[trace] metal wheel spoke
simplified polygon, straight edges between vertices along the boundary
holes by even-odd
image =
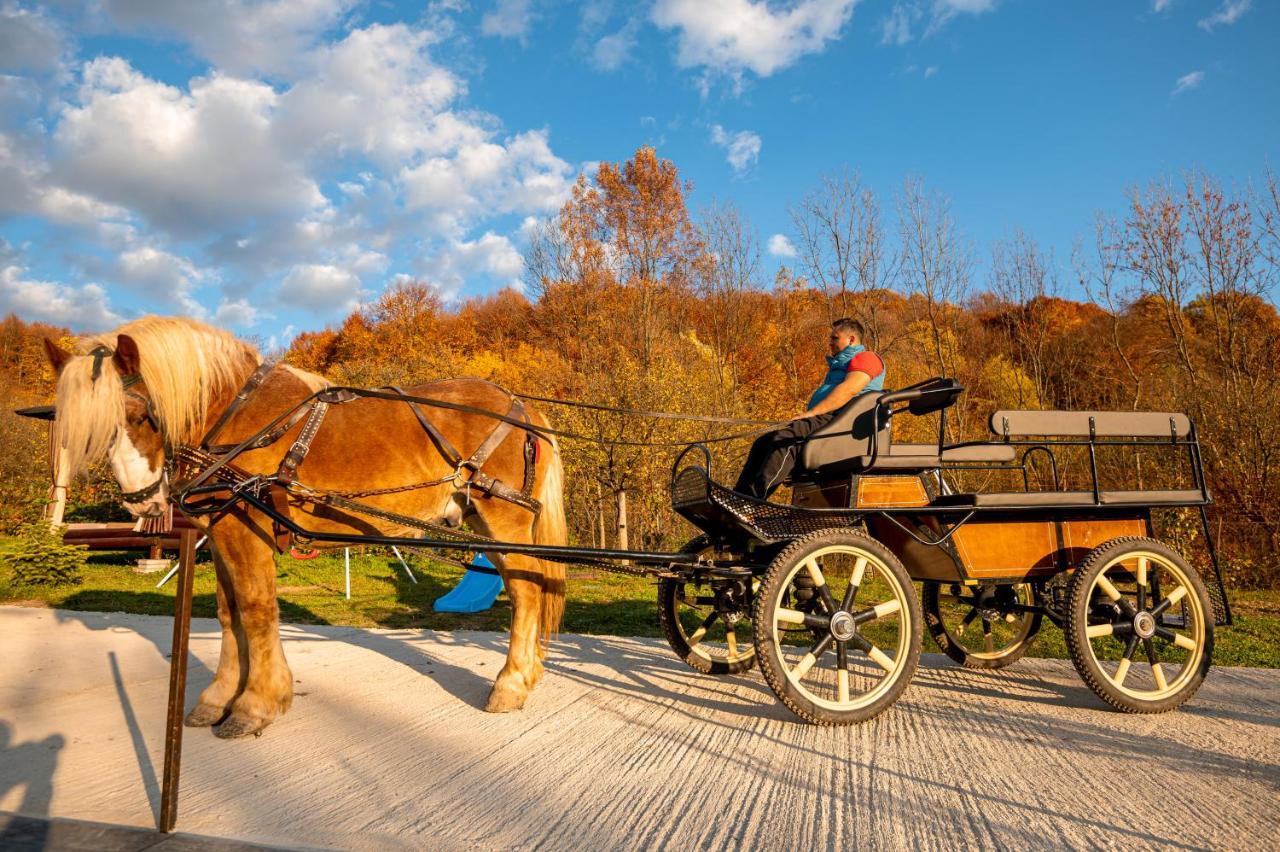
[[[849,679],[847,645],[846,641],[836,641],[837,672],[837,701],[842,704],[849,702]]]
[[[728,656],[731,659],[737,656],[738,651],[737,646],[736,636],[733,625],[726,623],[726,640]]]
[[[854,615],[854,624],[859,625],[900,612],[902,607],[901,602],[894,598],[871,607]]]
[[[1115,625],[1108,623],[1104,624],[1090,625],[1086,627],[1086,636],[1091,639],[1104,637],[1113,635],[1115,632]]]
[[[850,611],[854,603],[864,576],[868,560],[864,557],[859,557],[856,562],[850,578],[849,585],[845,592],[841,605],[841,609],[845,611]]]
[[[1175,589],[1151,611],[1151,614],[1157,618],[1188,594],[1188,587],[1181,585]]]
[[[957,636],[963,636],[967,628],[979,614],[977,607],[973,606],[960,622],[957,632]]]
[[[1146,610],[1148,562],[1147,557],[1140,557],[1138,560],[1137,575],[1137,607],[1139,611]]]
[[[894,660],[860,634],[856,634],[848,642],[872,659],[877,665],[887,672],[892,672],[896,664]]]
[[[982,620],[984,649],[986,653],[994,653],[994,642],[991,630],[991,624],[988,619],[984,618]]]
[[[1175,646],[1190,651],[1195,651],[1198,647],[1197,643],[1191,637],[1163,627],[1156,627],[1156,635]]]
[[[775,612],[776,621],[818,630],[830,629],[830,618],[824,615],[807,613],[796,610],[779,607]]]
[[[829,634],[816,643],[801,659],[791,671],[792,677],[797,681],[803,678],[830,646],[834,640]]]
[[[1142,641],[1146,655],[1150,664],[1154,667],[1160,662],[1154,648],[1154,643],[1149,639],[1143,639]]]
[[[1115,674],[1112,678],[1113,682],[1118,686],[1122,686],[1126,678],[1132,662],[1132,658],[1136,653],[1140,640],[1135,633],[1127,639],[1125,648]]]
[[[708,629],[718,616],[717,612],[713,611],[688,638],[688,645],[691,647],[696,646],[706,634]]]

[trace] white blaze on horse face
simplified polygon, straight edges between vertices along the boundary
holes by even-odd
[[[110,456],[110,463],[117,482],[123,491],[128,492],[140,491],[153,483],[160,477],[160,471],[153,469],[148,459],[140,453],[130,439],[126,430],[120,429]],[[167,501],[167,484],[163,482],[159,491],[143,502],[137,503],[124,502],[125,507],[136,516],[156,516],[163,512]]]

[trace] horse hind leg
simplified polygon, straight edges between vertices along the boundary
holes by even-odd
[[[230,714],[232,704],[244,687],[248,671],[247,658],[247,646],[234,606],[234,595],[230,573],[220,552],[215,545],[211,547],[217,580],[217,613],[222,632],[219,662],[212,682],[200,695],[196,706],[187,715],[184,721],[188,727],[207,727],[219,724]]]

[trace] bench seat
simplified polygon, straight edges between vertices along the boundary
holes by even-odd
[[[1013,507],[1028,506],[1094,506],[1094,494],[1090,491],[1068,491],[1064,492],[1011,492],[961,493],[937,496],[931,503],[935,506]],[[1202,493],[1197,490],[1146,490],[1142,491],[1104,491],[1099,494],[1101,504],[1106,506],[1125,505],[1139,506],[1192,504],[1202,502]]]

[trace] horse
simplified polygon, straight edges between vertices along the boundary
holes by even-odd
[[[63,463],[73,474],[106,457],[123,494],[124,507],[136,517],[158,517],[168,510],[172,487],[166,475],[175,448],[198,445],[231,407],[219,431],[220,440],[235,443],[251,437],[276,417],[329,384],[324,378],[281,363],[270,368],[256,390],[232,406],[248,380],[266,370],[258,351],[229,333],[192,319],[151,316],[132,321],[109,333],[80,339],[73,353],[46,339],[45,350],[57,376],[53,438]],[[485,474],[506,483],[529,482],[537,504],[523,505],[469,489],[428,434],[431,426],[464,455],[493,432],[496,419],[476,412],[430,407],[427,424],[404,402],[359,398],[330,408],[296,476],[309,488],[345,492],[390,489],[360,501],[399,516],[452,525],[464,520],[478,534],[513,543],[566,544],[562,462],[555,438],[537,430],[551,425],[532,405],[525,408],[529,430],[512,429],[484,462]],[[274,558],[281,546],[267,514],[239,503],[223,514],[191,518],[208,537],[216,573],[221,646],[216,674],[184,721],[190,727],[211,727],[222,739],[257,734],[291,708],[294,681],[279,637]],[[543,675],[543,660],[564,612],[564,565],[523,555],[488,553],[503,579],[513,607],[509,651],[488,698],[486,711],[518,711]],[[348,535],[420,535],[400,521],[366,517],[289,496],[289,512],[308,531]],[[451,378],[403,389],[405,393],[505,415],[514,397],[491,382],[470,378]],[[298,423],[276,443],[241,453],[233,463],[249,474],[273,475],[304,424]],[[439,483],[401,491],[407,483]]]

